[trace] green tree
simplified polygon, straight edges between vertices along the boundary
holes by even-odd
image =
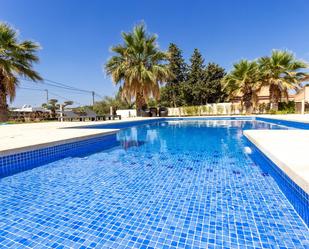
[[[172,43],[169,46],[168,53],[169,69],[173,76],[170,80],[168,80],[165,86],[161,90],[161,103],[165,103],[166,106],[175,107],[183,105],[182,90],[182,84],[186,81],[187,66],[184,60],[182,55],[182,51],[178,48],[176,44]]]
[[[142,24],[134,27],[133,31],[128,33],[124,32],[121,34],[125,44],[114,46],[111,50],[116,54],[106,63],[105,67],[107,74],[112,76],[113,83],[122,85],[122,96],[127,99],[135,98],[136,103],[137,113],[139,116],[141,110],[150,96],[159,99],[160,89],[159,84],[168,80],[171,76],[168,66],[164,63],[167,58],[167,54],[159,50],[157,43],[157,36],[147,34],[145,26]]]
[[[41,80],[41,78],[37,72],[33,70],[33,63],[35,63],[39,60],[35,53],[39,50],[39,45],[31,41],[27,40],[23,41],[19,41],[17,32],[11,27],[7,24],[3,23],[0,23],[0,122],[8,121],[8,103],[7,105],[8,97],[11,102],[14,100],[19,81],[19,77],[27,78],[36,81]]]
[[[205,69],[205,76],[204,80],[205,82],[203,90],[204,90],[204,95],[203,102],[206,103],[216,103],[224,101],[226,97],[226,94],[223,89],[222,84],[222,80],[226,74],[224,68],[221,67],[217,64],[213,63],[209,63]]]
[[[95,103],[93,107],[93,111],[94,111],[99,115],[111,114],[110,113],[110,107],[111,107],[115,108],[117,105],[117,100],[116,102],[115,98],[106,96],[103,100],[96,102]]]
[[[188,75],[188,79],[186,83],[184,85],[184,96],[186,105],[199,105],[204,104],[203,101],[203,95],[202,90],[204,83],[205,78],[204,69],[205,68],[204,64],[204,60],[201,54],[198,49],[194,49],[194,51],[190,59],[190,65]]]
[[[233,68],[230,73],[225,76],[223,80],[224,84],[224,88],[228,93],[231,99],[235,97],[241,97],[242,103],[244,106],[247,114],[252,114],[253,108],[257,102],[257,93],[261,86],[260,81],[260,74],[258,64],[255,62],[251,62],[247,60],[241,60],[241,61],[233,65]]]
[[[262,78],[263,85],[267,86],[269,87],[270,105],[271,109],[277,111],[278,109],[278,105],[282,97],[286,97],[288,100],[288,91],[292,89],[296,90],[300,88],[300,82],[304,79],[305,73],[300,70],[307,68],[308,66],[307,64],[301,61],[296,59],[292,53],[285,51],[273,50],[270,57],[263,57],[258,60],[260,66],[260,70]]]
[[[56,118],[56,112],[58,108],[59,110],[60,105],[58,104],[58,100],[56,99],[51,99],[47,102],[49,103],[44,103],[43,102],[42,107],[47,109],[51,111],[51,114],[52,118]],[[70,104],[73,104],[73,102],[71,103],[71,101],[67,101],[68,105]]]
[[[114,112],[115,111],[118,109],[131,109],[134,107],[134,103],[132,103],[121,97],[122,92],[122,88],[120,86],[119,90],[115,96],[115,97],[106,96],[103,100],[95,102],[94,107],[93,105],[93,110],[99,115],[109,114],[110,112],[110,107],[113,107]]]

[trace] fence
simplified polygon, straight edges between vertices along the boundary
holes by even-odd
[[[190,106],[175,108],[168,108],[168,116],[193,116],[212,115],[232,115],[243,114],[243,112],[242,108],[240,104],[224,103],[217,103],[215,104],[209,104],[201,106]]]
[[[168,108],[168,116],[192,116],[215,115],[238,115],[245,114],[245,110],[240,103],[213,103],[215,104],[210,104],[199,106],[188,106],[173,108]],[[254,108],[253,113],[258,114],[262,114],[269,113],[269,104],[263,103]],[[125,118],[128,117],[136,117],[136,109],[129,109],[127,110],[117,110],[117,114]],[[291,111],[287,113],[292,113]]]

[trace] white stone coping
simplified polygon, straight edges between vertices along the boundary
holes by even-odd
[[[309,144],[309,130],[245,130],[244,135],[260,150],[272,161],[285,173],[300,187],[309,195],[309,150],[308,152]]]
[[[79,130],[81,129],[76,129],[79,133],[69,130],[65,132],[58,132],[52,131],[52,134],[45,133],[36,134],[39,136],[30,138],[26,137],[17,138],[12,138],[12,142],[8,140],[4,148],[1,143],[0,150],[0,156],[5,156],[31,151],[54,146],[85,140],[97,137],[104,136],[116,133],[119,129],[100,129],[102,130],[95,129],[83,131]]]
[[[309,123],[309,114],[288,114],[284,115],[258,115],[255,117],[267,118],[277,120],[285,121],[289,121],[301,123]]]
[[[6,156],[18,153],[35,150],[62,144],[84,140],[92,138],[116,133],[120,129],[82,128],[86,126],[105,125],[131,122],[138,121],[154,120],[160,118],[129,118],[131,119],[91,122],[47,122],[41,123],[19,124],[6,125],[0,126],[0,156]]]

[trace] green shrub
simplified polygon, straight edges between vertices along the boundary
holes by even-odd
[[[199,113],[199,107],[197,106],[186,106],[188,107],[183,107],[184,113],[185,115],[190,116],[198,115]]]
[[[271,115],[277,114],[277,111],[272,109],[270,111],[269,109],[269,114],[273,114]]]
[[[210,113],[210,107],[206,105],[204,106],[202,106],[202,112],[208,114]]]
[[[289,101],[287,102],[280,102],[279,104],[278,111],[283,114],[286,114],[295,113],[295,102],[293,101]]]

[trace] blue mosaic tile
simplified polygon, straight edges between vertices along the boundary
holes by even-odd
[[[254,162],[258,164],[263,171],[261,176],[267,177],[272,176],[276,181],[281,190],[282,190],[306,224],[309,226],[309,213],[308,211],[309,195],[300,187],[292,180],[278,167],[267,157],[253,144],[248,140],[246,139],[248,145],[251,149],[253,153],[249,156],[254,160]]]
[[[250,146],[242,134],[243,129],[284,129],[288,127],[256,121],[234,120],[226,120],[170,121],[132,127],[120,131],[114,139],[118,141],[102,151],[104,141],[80,145],[71,156],[62,157],[40,166],[5,177],[0,179],[0,248],[184,248],[309,248],[309,229],[293,205],[299,203],[296,197],[293,203],[282,189],[282,183],[288,180],[276,176],[271,165],[260,158],[257,153],[247,154],[244,148]],[[288,184],[284,185],[291,189],[290,193],[297,190]],[[308,203],[303,208],[308,212]],[[79,153],[85,149],[88,153]]]
[[[111,135],[103,136],[79,141],[62,144],[56,146],[48,147],[36,150],[19,153],[7,156],[0,156],[0,178],[37,167],[53,161],[68,157],[77,156],[82,156],[86,154],[93,153],[97,151],[104,150],[119,144],[119,141],[116,140],[116,134]]]

